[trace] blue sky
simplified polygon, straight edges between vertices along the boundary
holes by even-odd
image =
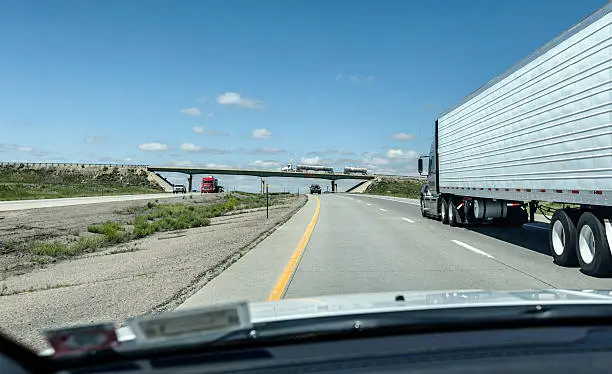
[[[289,160],[331,165],[339,169],[346,165],[365,166],[375,172],[409,174],[416,172],[416,156],[427,151],[438,114],[604,4],[604,0],[556,1],[551,0],[391,1],[337,0],[265,1],[81,1],[6,1],[0,3],[0,160],[216,165],[275,169]],[[241,184],[242,179],[226,177],[227,184]]]

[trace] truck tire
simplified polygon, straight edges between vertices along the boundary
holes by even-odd
[[[440,211],[441,216],[441,220],[442,224],[449,224],[449,215],[448,217],[449,210],[449,206],[448,201],[444,198],[442,198],[441,201],[441,213]]]
[[[578,259],[582,271],[586,274],[594,276],[604,276],[612,274],[612,255],[605,234],[605,229],[603,224],[592,212],[585,212],[580,217],[577,228],[576,249]]]
[[[566,267],[578,265],[578,260],[576,252],[576,237],[577,233],[576,229],[575,222],[572,218],[565,210],[560,209],[555,211],[550,222],[549,233],[549,242],[551,254],[553,258],[553,262],[558,265]]]
[[[459,213],[452,199],[450,199],[447,205],[448,205],[448,222],[449,226],[453,227],[457,227],[460,223],[460,218]]]
[[[474,212],[474,207],[473,200],[467,200],[469,201],[464,201],[463,212],[463,217],[464,223],[469,224],[475,224],[477,221]]]

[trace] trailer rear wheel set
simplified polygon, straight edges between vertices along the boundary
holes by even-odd
[[[551,255],[555,264],[565,267],[572,267],[579,266],[583,273],[594,276],[607,276],[612,275],[612,221],[606,218],[612,216],[610,210],[606,207],[597,207],[589,206],[581,208],[566,208],[556,210],[551,218],[549,229],[549,242]],[[462,224],[471,225],[494,222],[506,226],[520,227],[528,221],[528,215],[523,203],[507,201],[455,196],[451,195],[438,198],[433,196],[422,196],[421,201],[422,216],[438,218],[442,223],[455,227]]]

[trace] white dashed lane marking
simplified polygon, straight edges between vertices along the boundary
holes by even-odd
[[[544,230],[548,231],[549,228],[547,227],[535,225],[529,224],[524,224],[524,227],[533,228],[537,229]]]
[[[458,245],[475,253],[479,254],[488,258],[494,259],[495,258],[491,255],[474,247],[470,245],[457,240],[452,240],[452,242]]]

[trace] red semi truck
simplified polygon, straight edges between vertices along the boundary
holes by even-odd
[[[201,193],[214,193],[223,192],[223,187],[218,185],[218,179],[213,176],[210,176],[202,178]]]

